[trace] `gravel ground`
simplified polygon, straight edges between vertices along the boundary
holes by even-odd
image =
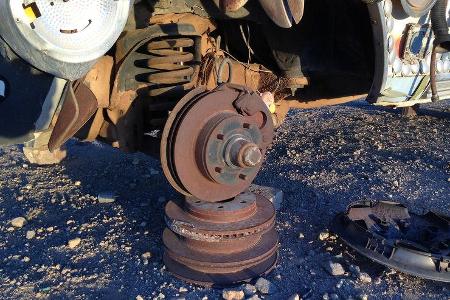
[[[280,265],[266,278],[276,286],[276,293],[264,299],[287,299],[295,293],[313,299],[450,299],[450,285],[423,280],[402,274],[372,263],[345,246],[332,235],[327,236],[328,225],[336,213],[345,209],[349,203],[360,199],[393,200],[406,204],[412,211],[420,213],[430,209],[450,214],[450,120],[449,103],[421,108],[419,117],[410,119],[400,116],[398,111],[369,106],[362,101],[351,104],[314,110],[294,111],[278,131],[274,145],[256,183],[281,188],[285,195],[278,217],[277,228],[280,234]],[[177,196],[164,178],[158,161],[140,154],[128,155],[98,143],[69,142],[69,158],[60,165],[48,167],[31,166],[26,162],[19,146],[0,148],[0,299],[60,298],[81,299],[136,299],[171,298],[182,299],[220,299],[223,291],[194,287],[173,278],[166,271],[161,259],[161,235],[163,228],[163,209],[165,200]],[[331,276],[322,265],[331,261],[342,265],[345,275]],[[104,192],[115,192],[118,198],[112,203],[99,203],[97,195]],[[27,222],[20,228],[13,227],[10,220],[23,216]]]

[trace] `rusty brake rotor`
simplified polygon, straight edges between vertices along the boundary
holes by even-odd
[[[277,262],[278,235],[274,228],[275,220],[275,210],[272,203],[266,198],[252,193],[247,192],[241,194],[230,200],[214,203],[207,202],[194,198],[187,198],[184,203],[171,201],[166,206],[166,222],[168,226],[163,235],[163,240],[165,248],[164,261],[169,271],[178,277],[190,282],[205,286],[219,286],[235,284],[269,272]]]
[[[184,97],[177,105],[171,113],[164,129],[161,142],[161,161],[165,175],[176,190],[188,197],[195,197],[206,202],[215,202],[233,198],[247,188],[256,176],[261,166],[265,153],[273,138],[273,126],[270,113],[259,95],[245,87],[231,84],[224,84],[211,91],[207,91],[203,88],[195,89]]]

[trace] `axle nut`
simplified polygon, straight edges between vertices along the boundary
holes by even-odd
[[[254,144],[249,144],[243,147],[242,156],[242,161],[245,165],[249,167],[253,167],[261,163],[263,156],[258,146]]]

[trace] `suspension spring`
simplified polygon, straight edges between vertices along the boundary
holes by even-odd
[[[145,50],[150,57],[144,61],[144,66],[148,69],[148,73],[141,74],[140,80],[149,83],[149,96],[156,97],[156,96],[179,95],[179,93],[191,89],[194,85],[194,78],[197,72],[198,66],[195,56],[195,42],[193,38],[187,37],[183,37],[177,38],[171,37],[152,41],[145,45]]]

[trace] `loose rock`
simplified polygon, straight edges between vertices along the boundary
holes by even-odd
[[[322,232],[320,233],[318,239],[319,237],[319,240],[323,241],[328,239],[329,237],[329,232],[323,231],[325,232]]]
[[[245,284],[241,287],[246,297],[249,297],[253,295],[257,292],[257,290],[255,286],[250,284]]]
[[[34,238],[36,234],[35,231],[31,230],[30,230],[26,232],[26,239],[32,239]]]
[[[149,264],[148,263],[148,261],[152,256],[151,252],[146,252],[142,254],[141,257],[144,264],[145,265]]]
[[[16,218],[15,218],[10,222],[13,227],[18,228],[22,228],[27,222],[27,220],[23,217],[18,217]]]
[[[228,300],[240,300],[244,299],[245,296],[243,291],[241,290],[225,289],[222,291],[222,295],[223,299]]]
[[[359,274],[358,279],[360,282],[368,284],[372,282],[372,279],[369,274],[363,272]]]
[[[81,239],[80,238],[76,238],[71,240],[68,242],[68,247],[71,249],[73,249],[79,246],[81,242]]]
[[[255,286],[258,291],[262,294],[267,295],[271,295],[276,293],[277,291],[277,287],[272,283],[266,279],[265,279],[261,277],[256,282]]]
[[[335,263],[331,261],[329,261],[323,265],[324,269],[331,275],[336,276],[341,276],[345,274],[345,270],[344,269],[340,263]]]

